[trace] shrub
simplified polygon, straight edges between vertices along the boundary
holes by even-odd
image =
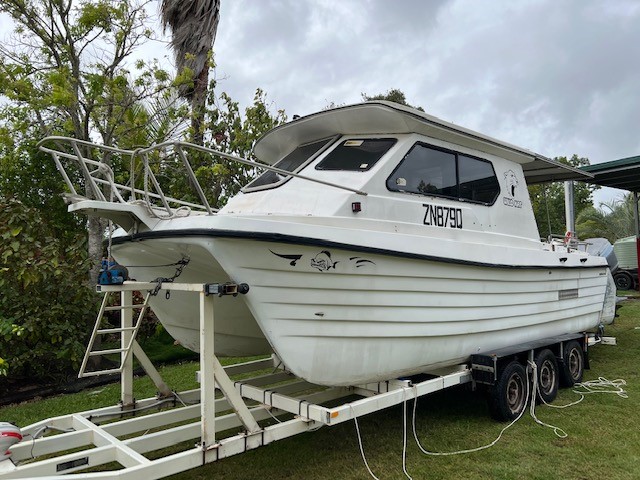
[[[4,382],[26,380],[42,382],[56,379],[76,371],[82,359],[89,330],[88,325],[95,319],[96,307],[93,290],[86,286],[86,278],[89,267],[84,236],[76,236],[71,240],[58,238],[43,212],[25,205],[14,199],[0,198],[0,377],[5,376]]]

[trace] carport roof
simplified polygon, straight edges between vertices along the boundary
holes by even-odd
[[[604,186],[626,190],[633,192],[640,192],[640,156],[635,156],[607,162],[580,167],[579,169],[592,174],[595,176],[585,182]]]

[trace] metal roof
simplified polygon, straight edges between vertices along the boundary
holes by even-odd
[[[593,174],[594,178],[585,181],[589,183],[636,192],[640,192],[640,156],[634,156],[612,161],[591,165],[580,167],[580,170]]]

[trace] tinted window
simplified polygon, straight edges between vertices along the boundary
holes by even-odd
[[[304,164],[317,154],[333,139],[329,138],[303,145],[298,147],[275,164],[274,167],[291,172],[296,172]],[[266,171],[261,175],[246,186],[244,190],[249,190],[258,187],[274,186],[291,177],[285,176],[272,171]]]
[[[403,159],[398,167],[386,182],[388,190],[407,192],[428,195],[440,195],[458,198],[456,174],[456,159],[453,153],[431,148],[416,143]]]
[[[485,203],[493,203],[499,193],[500,188],[491,163],[486,161],[461,155],[458,155],[459,183],[459,191],[460,198]]]
[[[412,148],[404,157],[396,169],[387,180],[387,188],[392,191],[399,191],[417,194],[441,196],[480,203],[492,204],[498,196],[500,189],[492,164],[488,161],[466,156],[452,151],[444,150],[417,143]]]
[[[396,139],[354,139],[343,141],[332,151],[317,165],[316,169],[321,170],[337,170],[360,171],[366,171],[373,167],[378,160],[396,143]]]

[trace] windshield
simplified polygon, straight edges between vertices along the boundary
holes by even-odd
[[[299,146],[275,164],[274,167],[294,173],[300,170],[328,146],[335,137],[331,137]],[[278,186],[291,177],[279,174],[273,171],[266,171],[261,175],[246,186],[242,191],[250,191]]]
[[[317,170],[369,171],[377,162],[397,141],[395,138],[372,138],[370,139],[355,139],[345,140],[329,153],[316,167]]]

